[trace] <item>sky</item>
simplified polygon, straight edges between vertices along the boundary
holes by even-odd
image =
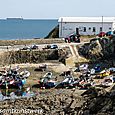
[[[57,19],[60,17],[66,17],[64,16],[75,17],[80,16],[80,17],[84,16],[88,17],[89,16],[115,16],[115,0],[0,0],[0,20],[1,18],[16,17],[22,17],[26,19]]]

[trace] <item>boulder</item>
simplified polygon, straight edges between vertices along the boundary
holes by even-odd
[[[95,61],[103,58],[107,58],[112,55],[112,48],[111,48],[113,43],[111,39],[109,38],[95,38],[91,40],[90,39],[90,43],[84,44],[84,45],[80,47],[78,51],[80,55],[84,56],[86,58],[90,59],[91,61]]]

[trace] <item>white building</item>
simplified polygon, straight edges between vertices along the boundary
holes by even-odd
[[[114,31],[115,29],[115,17],[60,17],[58,21],[59,25],[59,37],[66,37],[74,33],[76,33],[77,29],[78,30],[80,35],[94,35],[99,34],[102,30],[103,32]]]

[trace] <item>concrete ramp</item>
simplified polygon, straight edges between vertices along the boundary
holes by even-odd
[[[73,45],[69,45],[69,46],[72,56],[78,58],[79,56],[77,48],[75,44]]]
[[[69,46],[72,56],[66,59],[66,65],[71,66],[75,66],[75,62],[78,62],[79,55],[78,52],[76,45],[78,44],[69,44]]]
[[[88,60],[86,58],[79,56],[77,46],[79,44],[69,44],[69,46],[72,56],[66,59],[66,65],[69,66],[73,66],[73,67],[77,64],[75,63],[82,62],[88,62]]]
[[[76,66],[75,65],[76,59],[76,57],[72,57],[74,56],[67,58],[66,61],[66,65],[72,67]]]

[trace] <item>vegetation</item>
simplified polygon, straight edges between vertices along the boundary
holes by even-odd
[[[58,38],[56,39],[29,39],[15,40],[0,40],[0,46],[8,46],[21,45],[25,45],[38,44],[45,44],[58,43],[63,43],[64,41]]]

